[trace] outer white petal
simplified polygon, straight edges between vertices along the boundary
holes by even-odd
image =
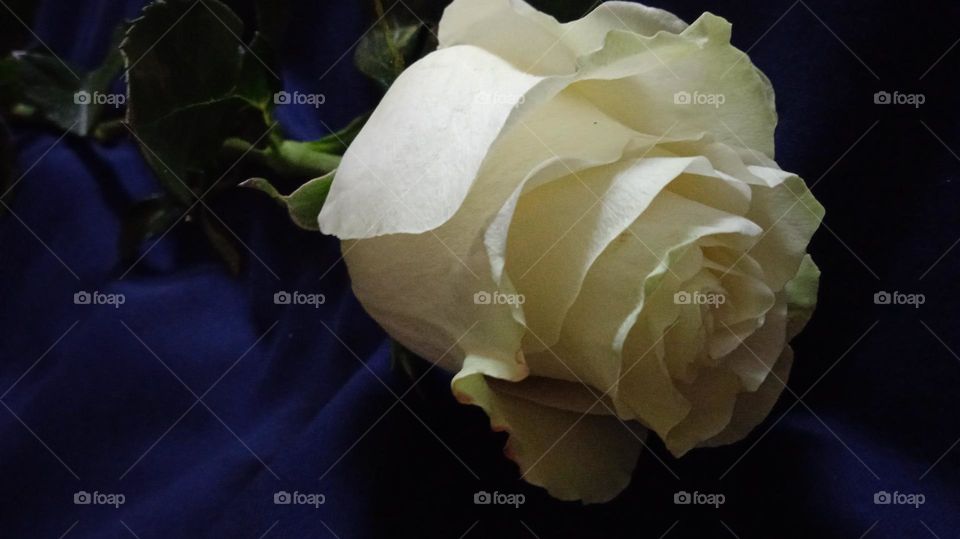
[[[449,219],[462,204],[491,146],[499,135],[509,114],[531,87],[541,79],[518,71],[496,56],[476,47],[459,46],[432,53],[408,68],[396,81],[345,154],[319,218],[321,231],[346,239],[366,238],[393,233],[420,233],[437,227]]]
[[[517,358],[522,332],[523,313],[505,306],[475,305],[472,297],[477,291],[511,293],[510,279],[502,273],[502,257],[489,253],[483,233],[492,234],[494,216],[528,179],[547,181],[581,168],[617,161],[635,134],[585,102],[562,95],[542,107],[497,140],[456,214],[437,228],[421,234],[394,234],[344,243],[343,250],[356,295],[370,314],[396,339],[425,358],[436,362],[476,321],[477,325],[444,357],[443,366],[456,373],[465,358],[472,356],[503,360],[510,374],[498,377],[515,379],[523,358]],[[586,142],[564,136],[569,130],[588,130],[591,135]],[[506,227],[500,236],[493,235],[506,247]]]
[[[482,371],[489,375],[512,380],[522,379],[528,372],[520,349],[523,332],[522,315],[515,312],[516,306],[501,304],[479,304],[474,300],[477,292],[514,293],[508,281],[497,284],[492,280],[481,236],[462,235],[450,223],[434,231],[417,235],[394,235],[344,242],[343,251],[353,285],[354,293],[370,315],[379,322],[390,335],[413,352],[454,372],[471,362],[484,364]]]
[[[605,2],[581,19],[564,24],[547,14],[540,12],[521,0],[456,0],[446,8],[440,23],[438,36],[441,48],[464,44],[481,47],[512,63],[517,68],[534,74],[568,74],[576,71],[578,58],[602,47],[606,34],[613,29],[626,30],[643,35],[652,35],[661,31],[680,33],[687,25],[669,12],[630,2]]]
[[[526,72],[552,74],[570,73],[576,69],[576,59],[566,47],[559,43],[559,37],[562,33],[561,25],[552,17],[536,10],[521,0],[457,0],[447,7],[440,22],[438,33],[440,48],[466,44],[482,48],[510,62],[517,68]]]

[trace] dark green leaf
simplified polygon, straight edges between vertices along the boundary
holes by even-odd
[[[23,101],[35,108],[35,113],[64,130],[69,130],[75,134],[85,136],[91,133],[106,112],[122,108],[126,100],[126,95],[110,93],[110,86],[119,74],[122,67],[122,58],[117,47],[125,29],[121,26],[115,31],[113,43],[107,56],[99,67],[92,71],[85,73],[64,64],[58,59],[48,54],[22,51],[14,53],[0,64],[0,97],[9,106]]]
[[[307,230],[319,231],[317,218],[329,192],[333,177],[333,172],[324,176],[309,181],[288,196],[281,195],[268,180],[261,178],[254,178],[241,183],[240,186],[256,189],[265,193],[278,202],[287,209],[292,220],[296,225]]]
[[[250,47],[250,51],[245,54],[235,94],[247,100],[254,106],[265,113],[272,109],[274,102],[274,93],[280,90],[281,82],[264,64],[274,57],[273,51],[261,34],[257,33]]]
[[[387,89],[408,64],[414,60],[420,50],[424,27],[420,21],[413,17],[405,18],[403,14],[410,15],[404,10],[402,14],[398,8],[392,10],[364,35],[357,47],[354,58],[356,65],[360,71]]]
[[[267,128],[263,108],[269,92],[259,60],[249,57],[239,38],[243,33],[243,22],[228,7],[216,0],[193,1],[171,0],[150,4],[132,25],[121,47],[127,69],[130,100],[127,111],[127,119],[141,146],[142,152],[167,191],[183,204],[189,205],[219,179],[222,168],[218,159],[224,140],[234,136],[260,137]]]
[[[347,126],[340,130],[311,143],[314,150],[337,155],[343,155],[346,151],[350,143],[352,143],[369,118],[370,114],[364,114],[351,121]]]
[[[215,216],[208,212],[204,212],[201,217],[201,221],[205,234],[233,276],[239,275],[242,269],[243,262],[243,258],[240,251],[241,247],[237,239],[229,229]]]
[[[393,370],[398,370],[407,376],[412,383],[415,383],[423,377],[430,368],[430,363],[423,359],[393,339],[391,342],[391,366]],[[416,386],[416,390],[419,395],[424,396],[420,386]]]
[[[121,260],[124,264],[130,264],[136,259],[141,244],[148,239],[163,234],[172,227],[182,214],[183,208],[169,198],[162,196],[157,196],[136,203],[127,213],[124,217],[118,244]]]
[[[156,121],[176,110],[226,98],[234,93],[243,62],[244,50],[237,37],[243,34],[243,24],[239,17],[223,4],[216,0],[193,1],[183,0],[171,0],[164,2],[154,2],[145,8],[141,17],[133,22],[121,47],[125,60],[129,87],[128,122],[134,127]],[[196,125],[193,129],[204,129],[204,125]]]
[[[177,109],[148,123],[132,126],[142,147],[144,157],[155,171],[162,185],[183,204],[190,205],[212,185],[221,176],[216,173],[219,155],[223,141],[242,128],[244,123],[259,121],[259,114],[242,98],[232,97]]]

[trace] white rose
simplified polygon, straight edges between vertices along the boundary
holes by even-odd
[[[776,115],[772,85],[742,52],[730,45],[730,23],[708,12],[689,26],[668,12],[624,2],[607,2],[579,21],[563,24],[518,0],[457,0],[447,8],[439,28],[440,48],[408,68],[392,87],[345,155],[319,219],[322,231],[339,236],[357,297],[373,317],[402,345],[456,374],[451,385],[458,400],[483,407],[495,429],[509,432],[506,454],[518,463],[524,478],[563,500],[609,501],[628,484],[647,430],[655,432],[673,454],[741,439],[767,415],[782,390],[793,358],[788,342],[813,313],[819,272],[804,251],[824,212],[800,178],[781,170],[773,160]]]

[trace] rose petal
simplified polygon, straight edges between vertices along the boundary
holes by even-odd
[[[796,275],[810,240],[822,221],[826,210],[813,196],[803,181],[794,175],[782,172],[782,180],[771,187],[753,186],[753,199],[748,217],[766,230],[764,237],[750,250],[750,254],[765,271],[765,279],[772,290],[778,291]],[[755,173],[765,174],[772,170],[753,167]]]
[[[524,310],[529,329],[546,343],[556,342],[565,316],[578,294],[587,272],[604,249],[639,217],[667,184],[685,172],[712,173],[706,161],[701,158],[647,158],[636,161],[622,161],[610,166],[590,169],[544,185],[520,197],[509,232],[506,268],[514,283],[527,300]]]
[[[506,381],[490,376],[486,379],[491,388],[500,393],[531,401],[546,406],[576,413],[598,415],[614,415],[614,406],[612,400],[601,392],[591,388],[578,381],[571,382],[559,379],[532,375],[518,382]]]
[[[502,267],[502,259],[488,254],[482,235],[508,197],[528,181],[545,181],[577,169],[620,159],[628,142],[636,134],[601,113],[587,103],[560,95],[504,136],[491,148],[491,155],[499,157],[485,163],[456,213],[440,227],[420,235],[398,234],[343,243],[344,257],[350,270],[355,293],[368,312],[398,341],[427,359],[435,361],[475,323],[479,322],[444,360],[443,366],[456,373],[463,358],[472,354],[516,364],[523,319],[521,309],[500,305],[474,305],[473,296],[478,291],[512,293],[509,277],[498,274],[491,277],[492,268]],[[568,129],[591,129],[588,143],[559,136]],[[555,152],[568,156],[561,162]],[[384,197],[380,192],[371,197]],[[339,176],[335,183],[347,178]]]
[[[744,388],[748,391],[755,391],[764,382],[777,361],[786,342],[787,304],[782,300],[768,312],[763,325],[754,333],[742,341],[741,345],[724,359],[725,366],[739,376]],[[727,332],[722,327],[719,331]]]
[[[438,31],[440,48],[466,44],[482,48],[512,63],[516,68],[530,73],[553,74],[574,72],[576,65],[576,58],[567,47],[560,44],[561,26],[556,19],[535,9],[524,2],[517,0],[456,0],[445,9]]]
[[[786,331],[788,341],[801,332],[813,314],[817,303],[817,296],[819,285],[820,271],[810,256],[805,255],[795,277],[787,283],[784,290],[786,294],[788,306],[788,319]]]
[[[660,33],[650,37],[622,31],[611,31],[602,50],[581,60],[583,65],[578,75],[577,90],[613,116],[638,131],[646,133],[670,133],[677,136],[691,136],[709,132],[720,142],[757,151],[771,157],[774,153],[774,131],[777,119],[772,87],[767,79],[753,65],[745,54],[730,44],[730,23],[707,12],[680,34]],[[723,103],[718,106],[706,104],[686,104],[676,98],[683,93],[689,96],[723,96]]]
[[[420,233],[437,227],[449,219],[461,205],[491,145],[497,138],[516,102],[540,79],[518,71],[503,60],[477,47],[459,46],[432,53],[408,68],[396,81],[345,154],[319,218],[321,231],[346,239],[368,238],[391,233]]]
[[[698,239],[712,234],[725,235],[736,233],[756,237],[761,233],[758,227],[742,218],[726,214],[664,191],[631,227],[633,233],[626,233],[610,244],[590,270],[581,292],[566,318],[559,342],[552,350],[560,357],[559,362],[551,353],[531,351],[526,344],[528,365],[533,373],[572,381],[581,378],[602,391],[607,391],[616,385],[621,373],[627,374],[613,395],[626,406],[617,406],[621,410],[633,410],[629,417],[638,417],[664,434],[684,417],[687,411],[681,394],[673,387],[670,373],[659,354],[649,350],[675,319],[679,308],[672,297],[678,285],[693,274],[683,267],[690,266],[694,274],[700,266],[701,262],[682,263],[691,254],[699,254],[699,249],[683,249]],[[638,340],[620,360],[624,342],[631,329],[638,326],[651,331],[641,350]],[[690,229],[682,230],[669,224],[674,216],[688,224]],[[577,376],[571,376],[562,361],[574,366]],[[652,290],[659,294],[660,300],[644,298]],[[630,274],[639,276],[635,282],[623,277]],[[665,285],[664,280],[672,280],[673,286]],[[646,282],[640,276],[651,275]]]
[[[713,447],[734,443],[744,438],[767,417],[784,389],[784,383],[788,378],[793,360],[793,351],[789,345],[784,348],[771,373],[756,392],[744,392],[739,394],[730,422],[721,433],[700,444],[704,447]]]
[[[493,429],[510,433],[504,453],[518,464],[525,480],[546,489],[552,496],[561,500],[581,500],[585,503],[601,503],[611,500],[628,485],[640,451],[645,433],[639,428],[633,431],[615,418],[575,413],[545,406],[493,390],[481,374],[462,370],[454,379],[451,387],[459,402],[481,406],[489,417]]]
[[[416,235],[395,235],[344,242],[342,248],[356,296],[370,315],[396,340],[420,356],[436,362],[451,372],[459,371],[465,358],[473,357],[500,363],[499,371],[485,371],[490,374],[509,379],[521,379],[528,373],[519,347],[523,333],[522,316],[515,315],[516,306],[505,304],[478,304],[474,295],[477,291],[512,293],[508,282],[497,284],[492,281],[486,261],[480,241],[471,242],[469,237],[453,235],[446,227],[431,233]]]
[[[554,17],[538,11],[522,0],[456,0],[445,9],[438,32],[440,48],[466,44],[483,48],[510,62],[516,67],[526,72],[538,74],[568,74],[577,70],[577,58],[602,47],[605,36],[612,27],[650,36],[660,31],[680,33],[687,25],[669,12],[629,2],[604,2],[584,18],[561,25]]]
[[[721,368],[703,370],[694,384],[688,385],[680,383],[679,387],[684,396],[691,404],[690,412],[678,425],[674,427],[664,439],[667,449],[678,458],[704,441],[722,432],[729,424],[733,415],[740,384],[739,378],[728,370]]]

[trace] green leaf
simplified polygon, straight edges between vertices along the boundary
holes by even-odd
[[[304,142],[285,140],[280,143],[278,150],[268,149],[269,156],[274,165],[274,169],[288,176],[295,176],[324,174],[334,170],[338,167],[341,160],[340,156],[326,151],[326,146],[322,141]]]
[[[406,375],[411,382],[415,383],[422,378],[431,367],[429,362],[423,359],[405,347],[395,340],[391,340],[391,368],[396,371],[399,371]],[[421,386],[417,385],[415,389],[419,396],[424,396]]]
[[[354,140],[369,118],[369,113],[360,116],[351,121],[347,126],[340,130],[311,143],[314,150],[339,155],[343,155],[346,151],[348,147]]]
[[[133,127],[147,162],[154,170],[162,186],[184,205],[191,205],[218,177],[211,174],[216,167],[222,141],[231,135],[243,116],[253,116],[255,121],[257,117],[246,101],[239,98],[228,98],[178,109],[151,122]]]
[[[255,189],[265,193],[286,208],[293,222],[298,226],[306,230],[319,231],[317,218],[329,192],[334,173],[332,172],[323,176],[309,181],[289,195],[285,196],[280,194],[277,190],[268,180],[261,178],[252,178],[240,184],[240,186]]]
[[[121,263],[130,264],[136,259],[141,244],[148,239],[164,233],[172,227],[181,216],[184,208],[166,196],[157,196],[137,202],[124,216],[118,241]]]
[[[105,113],[122,108],[126,100],[126,95],[109,93],[111,84],[116,80],[122,67],[122,58],[117,47],[125,28],[122,24],[114,33],[113,43],[107,56],[98,68],[86,73],[62,63],[59,59],[44,53],[18,51],[14,53],[0,64],[0,84],[4,89],[0,94],[7,105],[23,102],[33,106],[36,114],[63,130],[69,130],[78,136],[87,136],[92,132]]]
[[[401,7],[392,10],[385,16],[362,38],[357,47],[354,57],[355,64],[360,71],[380,84],[383,88],[388,88],[410,62],[416,59],[421,48],[423,24],[412,16],[408,19],[402,18],[399,14]],[[378,12],[383,9],[377,1]]]
[[[341,157],[366,122],[369,113],[355,119],[343,129],[317,140],[304,142],[281,139],[266,149],[253,148],[251,144],[245,140],[235,137],[228,139],[224,144],[226,151],[236,158],[245,155],[249,159],[269,168],[271,172],[281,177],[300,180],[306,178],[322,176],[336,169],[341,161]]]
[[[243,24],[240,18],[225,5],[216,0],[205,0],[201,2],[182,0],[171,0],[164,2],[153,2],[145,8],[141,17],[133,22],[121,46],[127,72],[130,98],[127,120],[134,127],[155,121],[176,110],[226,98],[233,94],[244,61],[244,51],[237,37],[243,34]],[[207,126],[197,125],[201,129]]]
[[[239,38],[244,32],[242,21],[228,7],[216,0],[193,1],[170,0],[150,4],[131,26],[121,46],[128,74],[129,96],[127,120],[148,162],[155,171],[163,187],[183,204],[189,205],[220,178],[223,167],[218,159],[224,140],[236,136],[258,138],[266,132],[267,126],[263,108],[270,90],[261,71],[263,67],[256,58],[250,58]]]
[[[274,94],[281,89],[281,82],[263,63],[274,57],[272,49],[261,33],[256,33],[250,48],[250,52],[245,54],[235,94],[247,100],[254,106],[265,113],[269,112],[273,107]]]
[[[200,219],[205,233],[208,239],[220,257],[226,265],[231,274],[235,276],[239,275],[242,270],[243,264],[243,258],[240,251],[241,247],[237,239],[229,229],[216,217],[205,211],[202,214]]]

